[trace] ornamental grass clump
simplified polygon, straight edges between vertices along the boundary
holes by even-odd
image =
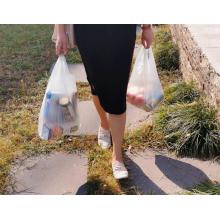
[[[169,104],[180,103],[189,103],[194,101],[198,99],[199,97],[199,92],[196,90],[193,82],[191,82],[188,84],[186,82],[182,82],[178,83],[174,83],[170,86],[164,89],[165,97],[165,103]]]
[[[154,49],[154,51],[155,61],[159,70],[164,70],[173,71],[179,69],[179,53],[177,45],[172,42],[167,42],[166,44],[162,44]]]
[[[179,69],[179,52],[178,47],[172,40],[172,36],[170,30],[168,26],[160,26],[155,29],[155,36],[153,46],[154,55],[157,66],[158,69],[162,71],[163,70],[173,71]]]
[[[165,140],[169,149],[175,151],[178,156],[185,156],[201,158],[211,158],[220,155],[220,135],[219,126],[216,119],[216,111],[210,107],[201,100],[190,103],[187,103],[171,105],[164,105],[156,112],[155,117],[155,125],[157,129],[163,132]]]
[[[187,156],[201,158],[211,158],[220,155],[220,136],[219,125],[216,118],[216,111],[213,107],[208,106],[195,88],[194,83],[192,82],[188,84],[184,82],[175,83],[166,88],[165,89],[165,101],[163,105],[156,111],[154,115],[155,125],[155,129],[160,131],[163,133],[165,142],[169,149],[175,151],[178,156]]]
[[[216,182],[212,182],[209,180],[210,181],[206,181],[196,186],[191,189],[187,190],[185,194],[192,195],[220,195],[220,183]]]
[[[164,44],[168,42],[172,41],[172,36],[170,31],[168,27],[166,26],[161,25],[163,26],[158,26],[155,32],[155,37],[154,44],[158,45],[160,44]]]

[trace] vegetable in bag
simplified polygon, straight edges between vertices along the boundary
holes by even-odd
[[[159,78],[157,71],[155,62],[152,50],[151,48],[147,49],[146,49],[142,46],[141,46],[136,59],[129,81],[127,91],[127,101],[132,104],[136,106],[144,109],[147,111],[151,111],[155,109],[163,99],[164,98],[164,94]]]
[[[77,92],[75,76],[69,72],[65,57],[62,54],[58,59],[54,67],[51,75],[49,79],[45,94],[43,100],[39,116],[38,127],[38,131],[39,135],[42,139],[47,140],[54,138],[60,137],[62,135],[72,135],[79,127],[79,117],[77,103]]]

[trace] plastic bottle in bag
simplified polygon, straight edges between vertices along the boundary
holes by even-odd
[[[58,125],[60,125],[60,119],[61,121],[60,115],[60,111],[57,107],[57,99],[58,99],[57,95],[49,91],[46,94],[46,98],[44,108],[44,120],[43,124],[44,130],[43,136],[44,134],[44,139],[50,139],[61,135],[62,133],[62,128]]]
[[[74,75],[70,73],[65,58],[62,54],[58,59],[54,67],[50,77],[40,111],[38,126],[38,132],[40,137],[45,140],[50,140],[48,139],[59,137],[62,135],[73,135],[76,130],[78,130],[80,123],[78,111],[78,106],[76,82]]]
[[[59,99],[59,103],[61,110],[62,126],[63,130],[63,134],[71,134],[79,129],[79,120],[78,113],[77,108],[78,110],[77,103],[77,98],[76,94],[72,94],[72,97],[62,96]]]

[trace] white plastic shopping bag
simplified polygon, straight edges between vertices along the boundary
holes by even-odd
[[[39,135],[42,139],[47,140],[59,137],[63,135],[72,135],[79,127],[79,117],[77,105],[77,97],[76,92],[77,92],[75,76],[69,72],[68,66],[64,55],[60,55],[54,67],[50,77],[48,83],[42,104],[39,116],[38,127],[38,131]]]
[[[135,62],[129,81],[127,91],[127,101],[132,104],[138,107],[143,108],[147,111],[151,111],[155,109],[163,99],[164,98],[164,94],[160,81],[157,71],[155,62],[152,50],[151,48],[147,49],[145,49],[142,45],[141,47],[136,58]]]

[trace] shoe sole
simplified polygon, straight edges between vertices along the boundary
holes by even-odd
[[[114,177],[116,180],[127,179],[128,177],[128,175],[123,177],[117,178],[114,176]]]
[[[105,150],[106,149],[108,149],[112,146],[110,145],[106,147],[102,147],[102,146],[98,141],[98,144],[101,148]]]

